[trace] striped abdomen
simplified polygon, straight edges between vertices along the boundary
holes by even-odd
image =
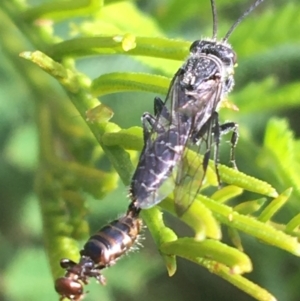
[[[83,250],[82,250],[80,255],[90,257],[99,268],[103,268],[114,264],[117,259],[125,253],[132,247],[135,242],[142,227],[142,223],[140,219],[133,217],[129,216],[125,216],[121,218],[113,221],[99,230],[95,235],[91,236],[88,242],[84,246]]]
[[[129,191],[131,199],[135,202],[136,205],[142,209],[150,208],[158,203],[174,190],[175,178],[172,178],[172,172],[174,168],[182,158],[184,148],[188,137],[186,133],[187,129],[183,126],[189,127],[188,122],[179,129],[175,127],[158,134],[155,140],[149,139],[140,157],[138,165],[132,179]]]
[[[64,276],[59,278],[55,281],[55,290],[61,295],[60,300],[67,298],[73,301],[80,301],[84,295],[84,285],[88,283],[90,278],[96,278],[101,284],[105,284],[105,277],[102,275],[101,270],[112,265],[133,246],[137,239],[142,227],[142,222],[138,217],[139,209],[135,207],[133,203],[131,203],[125,217],[113,221],[99,230],[95,235],[91,236],[81,252],[80,251],[81,257],[79,263],[73,261],[68,259],[62,259],[60,263],[61,266],[66,272]]]

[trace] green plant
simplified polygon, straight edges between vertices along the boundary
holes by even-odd
[[[79,255],[78,240],[87,238],[89,230],[86,220],[88,195],[100,199],[116,190],[118,177],[127,186],[137,160],[137,152],[142,148],[142,130],[138,127],[122,128],[111,120],[113,113],[111,106],[102,104],[97,98],[108,94],[135,91],[151,92],[165,95],[172,75],[187,55],[190,42],[167,39],[155,21],[141,12],[134,3],[125,1],[54,1],[30,7],[21,2],[4,0],[1,4],[1,14],[3,21],[1,27],[3,50],[26,85],[33,103],[34,116],[38,134],[39,160],[35,184],[43,219],[43,235],[54,278],[62,274],[58,264],[60,258],[65,257],[77,260]],[[297,74],[300,59],[299,42],[296,38],[300,22],[296,14],[300,4],[291,2],[277,7],[267,6],[259,12],[259,17],[249,17],[232,36],[231,41],[240,58],[236,74],[238,91],[229,98],[240,107],[241,113],[221,111],[224,117],[239,121],[241,128],[240,154],[238,162],[240,169],[256,177],[252,177],[224,166],[220,168],[222,181],[230,185],[218,191],[199,196],[190,209],[181,219],[194,230],[196,239],[185,237],[180,239],[170,227],[165,226],[160,209],[154,207],[141,213],[165,261],[169,274],[174,275],[176,268],[176,255],[201,265],[230,282],[258,300],[275,300],[272,295],[241,275],[252,270],[251,260],[244,252],[238,231],[242,231],[266,243],[299,256],[298,232],[299,220],[297,199],[299,195],[299,141],[295,140],[285,121],[273,118],[268,123],[263,145],[255,137],[255,133],[262,135],[261,130],[274,111],[284,108],[298,108],[300,95]],[[93,79],[78,70],[78,60],[93,56],[98,57],[109,55],[118,59],[118,55],[133,57],[143,72],[107,72],[111,65],[103,63],[103,74]],[[178,24],[186,22],[186,17],[199,8],[199,1],[190,1],[183,6],[181,1],[174,1],[164,10],[165,18],[159,23],[167,30],[171,23],[179,30]],[[272,216],[289,200],[291,204],[289,214],[282,225],[271,221]],[[221,236],[220,224],[227,226],[230,238],[235,247],[220,242]],[[161,203],[160,207],[173,214],[173,202],[171,196]],[[214,188],[217,184],[212,167],[208,174],[207,186]],[[22,32],[22,39],[5,30],[11,27],[11,21]],[[36,67],[38,66],[60,82],[63,91]],[[68,22],[69,27],[66,38],[58,26]],[[181,11],[181,20],[174,21],[174,11]],[[238,205],[224,205],[238,196]],[[224,1],[217,6],[221,9],[231,5]],[[273,199],[266,206],[262,195]],[[225,21],[219,30],[223,32],[228,26]],[[21,57],[33,62],[35,66],[18,57],[19,52]],[[121,106],[133,106],[130,100]],[[282,192],[278,197],[276,190],[268,182]],[[244,190],[254,193],[241,195]],[[151,267],[143,273],[151,273]]]

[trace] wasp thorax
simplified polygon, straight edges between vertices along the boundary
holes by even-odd
[[[213,55],[219,58],[224,64],[229,66],[230,65],[234,66],[236,63],[237,57],[236,53],[232,50],[231,46],[225,42],[219,42],[207,40],[198,40],[194,42],[193,42],[190,48],[190,53],[193,54],[202,54]]]

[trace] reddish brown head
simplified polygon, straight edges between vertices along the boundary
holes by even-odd
[[[78,275],[74,275],[75,277],[69,277],[72,275],[68,275],[68,277],[64,277],[58,278],[55,282],[55,289],[57,293],[61,295],[61,301],[63,298],[67,298],[71,300],[78,301],[83,297],[83,284],[77,279],[75,279],[79,277],[76,277]]]

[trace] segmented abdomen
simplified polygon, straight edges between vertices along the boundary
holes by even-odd
[[[125,216],[121,218],[113,221],[99,230],[95,235],[91,236],[87,243],[84,246],[83,250],[80,252],[82,256],[86,256],[90,257],[99,268],[103,268],[114,264],[116,260],[130,249],[133,245],[137,238],[142,226],[141,220],[136,217],[129,216]]]
[[[165,133],[161,134],[153,141],[148,141],[143,153],[141,154],[137,168],[132,178],[132,179],[129,191],[132,199],[138,207],[144,209],[149,208],[160,202],[164,198],[173,191],[174,185],[174,179],[171,179],[173,183],[168,183],[166,181],[170,176],[174,167],[181,158],[185,143],[187,138],[186,133],[182,134],[177,129],[168,129]],[[159,189],[166,183],[164,189]]]

